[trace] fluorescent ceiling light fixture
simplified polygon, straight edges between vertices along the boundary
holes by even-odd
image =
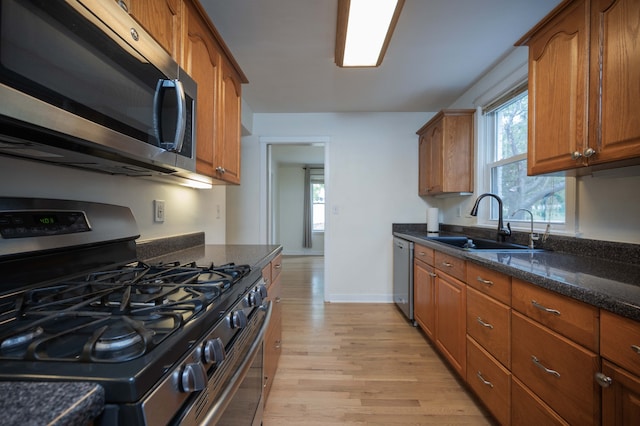
[[[335,57],[336,64],[341,67],[376,67],[380,65],[384,56],[405,0],[338,0],[338,12]]]

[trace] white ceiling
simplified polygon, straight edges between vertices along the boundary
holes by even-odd
[[[382,65],[376,69],[342,69],[334,64],[337,0],[200,0],[250,82],[243,87],[243,98],[255,113],[334,112],[433,112],[449,106],[475,82],[511,51],[515,42],[558,4],[561,0],[406,0]]]

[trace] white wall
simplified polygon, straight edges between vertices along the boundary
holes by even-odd
[[[226,187],[217,186],[209,190],[195,189],[155,182],[140,178],[114,176],[21,160],[0,156],[0,196],[10,196],[52,198],[102,202],[130,207],[138,224],[141,236],[138,241],[194,232],[204,231],[207,243],[225,243],[225,235]],[[153,223],[153,199],[165,200],[166,218],[164,223]]]
[[[246,243],[264,241],[266,237],[264,226],[260,222],[260,186],[266,177],[261,176],[260,137],[282,138],[320,136],[330,138],[326,146],[325,183],[327,194],[327,229],[325,235],[325,295],[329,301],[389,302],[392,298],[392,223],[425,222],[429,202],[417,196],[416,191],[418,177],[416,132],[434,113],[386,113],[330,114],[254,114],[253,135],[243,138],[243,179],[240,187],[228,188],[228,209],[238,213],[233,222],[227,222],[227,242],[232,243]]]
[[[390,301],[392,289],[391,223],[425,223],[427,207],[432,206],[441,208],[441,221],[451,224],[476,225],[475,218],[465,217],[473,204],[475,196],[445,198],[419,197],[417,193],[417,137],[415,133],[434,113],[331,114],[254,114],[253,135],[243,138],[243,184],[239,187],[227,188],[229,210],[238,214],[227,225],[227,243],[265,242],[266,238],[265,214],[260,205],[262,173],[260,137],[290,137],[329,136],[326,175],[328,216],[325,249],[325,267],[326,299],[333,302],[348,301],[369,302]],[[635,167],[578,178],[576,186],[576,236],[611,241],[640,243],[640,197],[637,189],[640,185],[640,169]],[[509,76],[527,64],[527,48],[517,48],[453,104],[449,108],[473,108],[475,100],[507,84]],[[457,218],[458,206],[464,214]]]

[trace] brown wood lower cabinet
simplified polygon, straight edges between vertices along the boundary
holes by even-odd
[[[273,309],[270,324],[265,337],[264,344],[264,353],[265,403],[267,399],[276,373],[281,352],[282,342],[282,316],[281,293],[281,281],[278,277],[269,287],[269,294],[268,298],[273,305]]]
[[[466,379],[466,284],[438,270],[436,280],[436,319],[435,324],[436,328],[435,339],[436,346],[454,369],[459,373],[462,378]]]
[[[264,399],[266,403],[277,370],[281,352],[282,344],[282,287],[280,275],[282,268],[282,255],[278,254],[269,264],[262,269],[262,275],[267,287],[268,295],[267,300],[271,302],[273,307],[270,323],[265,336],[264,341]]]
[[[511,398],[511,424],[515,426],[547,426],[558,425],[569,426],[569,424],[556,413],[538,397],[516,378],[512,375]]]
[[[431,340],[435,339],[435,274],[433,266],[427,264],[417,259],[414,260],[414,318],[420,327]]]
[[[602,426],[610,426],[619,425],[630,426],[640,424],[640,377],[634,375],[610,362],[603,360],[603,364],[602,373],[611,379],[611,385],[603,389],[602,394],[603,401],[602,422]]]
[[[472,338],[467,335],[467,381],[470,387],[486,406],[500,424],[505,425],[510,424],[511,375],[511,374],[503,365],[498,362]]]
[[[571,425],[591,425],[600,423],[600,389],[594,378],[599,368],[599,356],[592,352],[530,319],[514,311],[512,315],[512,374],[516,377]]]
[[[603,426],[624,425],[640,425],[640,326],[638,322],[627,319],[606,311],[601,311],[601,318],[600,348],[603,359],[602,364],[602,373],[610,384],[604,383],[602,394],[603,403],[602,422]]]

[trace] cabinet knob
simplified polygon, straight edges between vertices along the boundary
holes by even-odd
[[[129,13],[129,11],[127,5],[124,0],[119,0],[118,3],[118,4],[122,9],[128,13]]]
[[[583,152],[584,157],[588,158],[592,156],[596,153],[595,149],[591,148],[587,148],[586,150],[585,148],[584,154]]]
[[[220,166],[217,166],[215,170],[220,173],[223,174],[226,172],[225,168],[224,168]]]
[[[603,388],[607,388],[612,385],[613,381],[611,378],[600,372],[599,372],[595,374],[595,379],[598,384]]]
[[[583,154],[578,151],[573,151],[575,152],[571,153],[571,157],[573,160],[577,160],[581,158],[582,158]]]

